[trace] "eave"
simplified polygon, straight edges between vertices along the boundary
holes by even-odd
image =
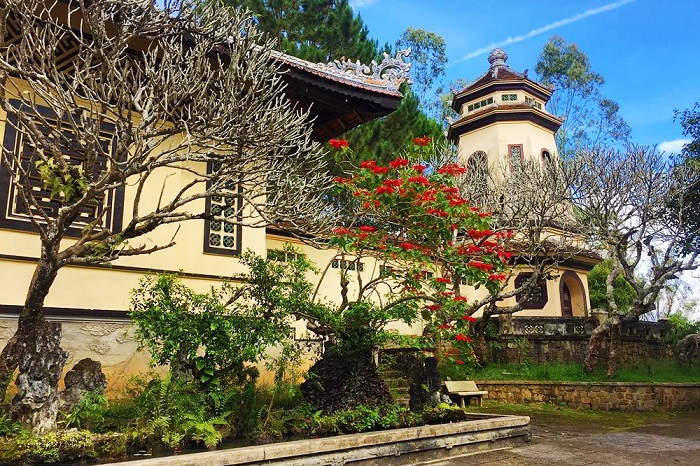
[[[463,117],[450,125],[447,136],[452,142],[456,142],[461,135],[498,122],[510,122],[527,121],[542,127],[554,133],[559,129],[563,122],[562,120],[547,113],[524,104],[519,104],[515,105],[503,105],[491,107],[484,111]]]

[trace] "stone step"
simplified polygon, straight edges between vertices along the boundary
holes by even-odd
[[[411,383],[411,381],[407,379],[403,378],[382,378],[387,385],[409,386]]]
[[[404,378],[405,376],[403,372],[401,371],[396,370],[392,369],[379,369],[378,371],[380,375],[384,378]]]

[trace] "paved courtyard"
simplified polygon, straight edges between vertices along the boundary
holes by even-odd
[[[519,447],[427,463],[433,466],[522,466],[643,465],[679,465],[700,466],[700,412],[682,414],[659,422],[651,421],[643,426],[629,429],[613,431],[603,425],[560,425],[548,419],[539,419],[535,417],[531,423],[533,438],[531,442]]]

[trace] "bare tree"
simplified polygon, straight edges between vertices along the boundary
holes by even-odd
[[[590,254],[589,247],[573,213],[573,188],[581,170],[580,164],[574,160],[524,160],[516,167],[506,163],[498,165],[489,164],[485,154],[475,152],[467,162],[467,172],[460,181],[460,189],[463,197],[485,212],[492,212],[494,221],[492,229],[495,235],[500,232],[514,235],[509,239],[509,249],[512,253],[509,262],[508,280],[504,282],[497,293],[488,294],[472,303],[468,314],[472,315],[481,310],[483,318],[476,323],[477,350],[481,359],[485,357],[485,329],[490,317],[499,315],[510,316],[522,310],[524,305],[543,282],[557,278],[565,261],[579,254]],[[515,279],[520,272],[528,273],[527,278],[516,283]],[[454,154],[443,150],[440,157],[454,158]],[[504,305],[504,300],[515,298],[515,305]],[[439,166],[444,160],[435,160],[430,163]]]
[[[0,7],[0,104],[7,115],[7,124],[24,141],[23,150],[3,149],[2,158],[21,211],[41,238],[41,251],[16,331],[1,354],[0,377],[7,382],[18,367],[18,394],[13,403],[12,415],[40,432],[54,428],[57,403],[56,386],[67,356],[60,346],[61,325],[45,321],[42,308],[45,299],[60,269],[67,265],[109,262],[124,257],[154,252],[175,245],[175,237],[160,244],[146,242],[144,237],[160,226],[195,219],[217,220],[239,225],[262,226],[274,221],[314,228],[311,221],[329,216],[319,195],[327,187],[320,146],[312,141],[307,115],[285,99],[280,72],[271,55],[271,44],[264,42],[247,13],[220,6],[219,2],[123,0],[6,0]],[[121,228],[107,221],[116,195],[126,187],[133,194]],[[205,211],[204,199],[223,199],[225,209],[233,209],[232,216]],[[173,179],[189,180],[175,186]]]
[[[609,337],[609,361],[608,374],[611,378],[616,372],[616,355],[619,344],[620,327],[626,323],[635,321],[655,309],[655,304],[668,283],[678,278],[681,272],[699,267],[697,240],[699,230],[690,220],[690,214],[695,207],[690,201],[700,179],[696,167],[672,159],[652,147],[628,146],[624,151],[599,149],[582,153],[577,156],[583,168],[575,189],[577,196],[575,204],[582,224],[587,226],[589,235],[611,260],[611,267],[606,280],[606,295],[610,311],[608,320],[595,329],[590,339],[585,365],[586,371],[591,371],[598,363],[603,342]],[[630,311],[622,312],[615,303],[613,282],[618,275],[624,277],[634,289],[635,297]]]
[[[524,305],[544,282],[558,278],[562,272],[561,268],[564,262],[580,254],[590,254],[589,250],[572,211],[572,189],[574,181],[580,172],[580,166],[574,161],[534,160],[528,159],[515,166],[509,164],[488,168],[482,163],[470,162],[470,170],[463,184],[464,195],[485,210],[493,212],[495,230],[514,232],[509,247],[513,254],[510,263],[509,279],[498,293],[488,296],[474,303],[471,313],[483,310],[482,317],[475,328],[482,352],[485,348],[485,328],[490,317],[499,315],[510,316],[522,310]],[[528,273],[527,278],[519,281],[514,280],[520,272]],[[516,297],[514,305],[504,305],[503,300]]]

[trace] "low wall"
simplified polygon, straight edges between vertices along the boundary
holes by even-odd
[[[500,348],[494,355],[496,360],[503,362],[518,363],[528,361],[538,364],[553,362],[582,364],[585,357],[590,336],[563,336],[529,335],[528,336],[518,337],[505,336],[500,338]],[[661,341],[648,340],[632,337],[623,337],[618,352],[618,364],[633,364],[649,359],[668,359],[673,357],[673,352],[670,345]],[[604,341],[600,357],[602,363],[607,362],[608,350],[608,344]]]
[[[519,381],[477,381],[478,388],[488,391],[487,400],[516,403],[541,402],[563,403],[572,408],[586,408],[604,410],[640,411],[658,409],[666,410],[689,409],[700,409],[700,383],[652,383],[591,382],[587,383]]]
[[[356,466],[372,466],[381,465],[392,466],[413,464],[419,462],[519,445],[530,440],[529,416],[508,416],[481,414],[471,414],[476,420],[445,424],[425,426],[314,439],[285,442],[263,445],[118,463],[114,466],[189,466],[193,465],[202,466],[253,465],[318,466],[352,464]]]

